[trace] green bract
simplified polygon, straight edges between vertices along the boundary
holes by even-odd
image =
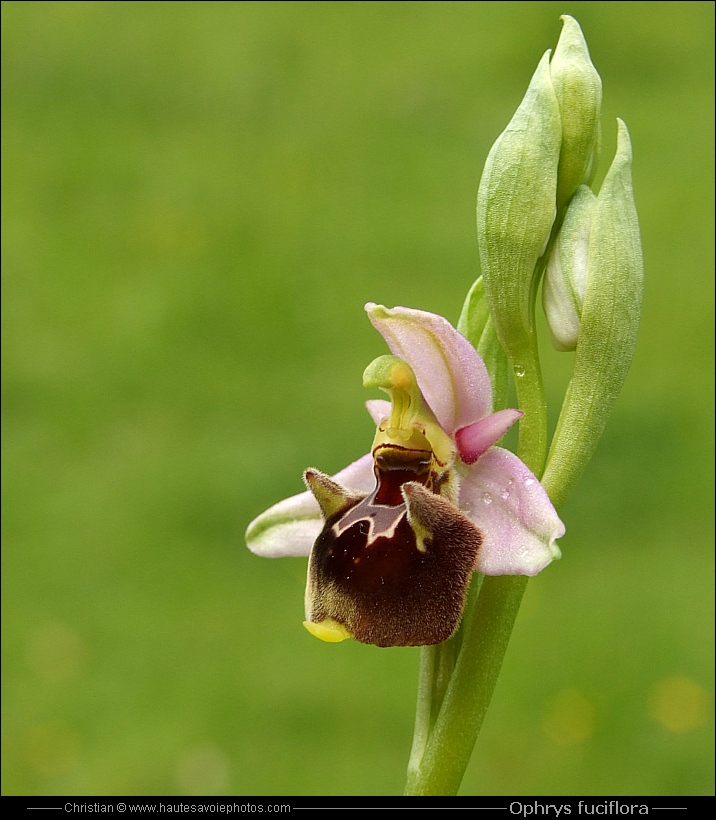
[[[548,50],[540,62],[522,102],[505,130],[494,144],[487,159],[478,192],[477,205],[478,242],[485,291],[497,334],[513,364],[518,361],[533,329],[530,295],[537,261],[544,252],[556,214],[556,192],[561,140],[561,124],[558,104],[550,76]]]
[[[551,446],[544,482],[554,503],[561,504],[591,458],[625,379],[633,356],[639,324],[643,283],[643,266],[638,221],[633,194],[631,174],[632,153],[628,130],[622,121],[618,119],[618,142],[615,156],[592,210],[586,284],[573,374]]]

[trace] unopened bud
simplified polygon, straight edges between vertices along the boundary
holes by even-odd
[[[557,195],[557,205],[558,209],[566,204],[580,185],[588,181],[596,164],[599,141],[599,123],[602,95],[602,85],[599,75],[591,61],[587,45],[579,25],[572,17],[565,14],[562,18],[564,25],[550,67],[551,78],[559,106],[562,126],[562,143],[560,156]]]
[[[571,201],[548,260],[543,288],[543,304],[550,328],[553,346],[560,351],[570,351],[576,348],[580,326],[588,271],[589,242],[592,212],[597,198],[587,186],[580,186]]]

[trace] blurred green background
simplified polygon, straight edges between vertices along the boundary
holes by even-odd
[[[301,628],[305,560],[263,561],[245,550],[244,528],[267,505],[302,489],[301,472],[309,465],[332,473],[367,450],[374,431],[363,406],[362,370],[385,347],[362,313],[367,300],[427,309],[456,321],[466,291],[478,272],[474,208],[478,182],[488,150],[515,110],[542,53],[556,44],[562,12],[579,19],[604,85],[604,171],[614,151],[616,115],[630,126],[647,278],[640,345],[622,397],[594,460],[565,510],[564,558],[531,582],[490,711],[463,784],[462,794],[684,795],[713,793],[713,4],[709,2],[565,2],[3,2],[3,450],[2,791],[6,794],[400,794],[411,741],[419,650],[321,644]],[[554,421],[572,360],[544,345],[544,363]]]

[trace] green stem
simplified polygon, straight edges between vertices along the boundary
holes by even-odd
[[[466,621],[461,651],[436,722],[425,748],[420,765],[410,770],[405,793],[409,795],[448,795],[457,793],[494,690],[527,581],[524,576],[497,576],[485,578],[479,593],[474,614]]]
[[[422,647],[420,661],[418,695],[413,743],[408,768],[408,777],[418,770],[424,755],[431,731],[435,723],[454,664],[454,653],[451,639],[442,644]]]
[[[519,408],[525,413],[520,421],[517,454],[539,479],[543,474],[546,459],[548,440],[547,411],[538,352],[536,335],[534,331],[526,340],[524,345],[515,352],[512,362]]]
[[[441,644],[422,647],[420,661],[417,706],[413,742],[408,768],[408,780],[416,778],[423,759],[430,735],[437,719],[462,645],[464,628],[471,620],[477,598],[484,576],[475,574],[469,588],[462,622],[457,632],[447,641]]]
[[[518,346],[510,351],[519,408],[523,411],[524,415],[519,424],[519,433],[517,455],[532,471],[539,480],[542,476],[545,466],[548,448],[548,436],[547,409],[539,356],[538,341],[535,326],[535,306],[538,290],[545,264],[544,257],[538,263],[532,279],[530,298],[530,327]]]

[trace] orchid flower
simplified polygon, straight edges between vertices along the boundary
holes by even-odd
[[[383,646],[436,644],[450,637],[459,624],[472,571],[488,575],[535,575],[561,553],[555,543],[565,529],[540,482],[513,453],[495,444],[523,413],[510,409],[493,412],[491,383],[486,367],[476,350],[447,320],[435,314],[401,307],[390,309],[370,303],[365,308],[393,354],[379,357],[365,370],[364,385],[384,389],[392,401],[370,400],[366,406],[378,427],[371,452],[332,477],[310,468],[303,476],[309,490],[274,505],[251,523],[245,536],[250,550],[263,557],[310,556],[306,597],[306,628],[322,640],[339,641],[351,636],[361,642]]]

